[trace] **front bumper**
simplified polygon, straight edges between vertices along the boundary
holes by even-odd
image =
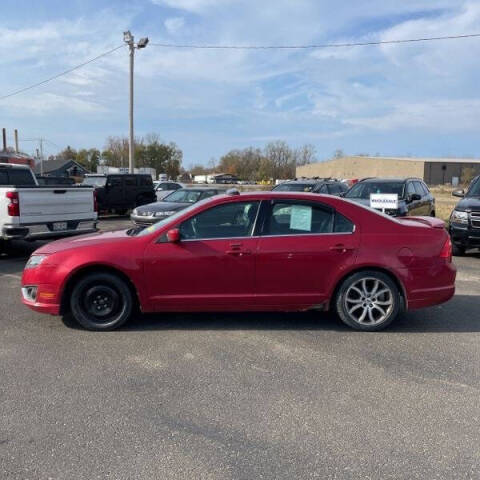
[[[12,224],[5,224],[1,233],[1,238],[8,240],[37,240],[58,238],[96,232],[97,230],[97,220],[76,220],[67,222],[67,229],[58,231],[54,230],[54,224],[59,222],[54,222],[27,224],[16,225]]]
[[[45,313],[53,315],[59,315],[61,308],[59,295],[55,287],[49,284],[41,284],[37,285],[27,284],[22,286],[22,303],[35,311],[41,313]],[[36,287],[36,293],[34,297],[30,296],[27,291],[29,287]]]
[[[459,245],[465,248],[473,248],[477,247],[480,248],[480,228],[473,228],[469,225],[461,226],[457,224],[450,224],[449,228],[449,232],[451,237],[452,243]]]
[[[169,218],[167,216],[163,217],[148,216],[131,214],[130,218],[135,225],[140,226],[150,226],[165,218]]]

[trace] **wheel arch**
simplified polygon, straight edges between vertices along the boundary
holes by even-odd
[[[328,302],[328,309],[329,311],[336,300],[336,298],[339,290],[344,281],[351,276],[355,274],[359,273],[363,271],[373,271],[385,274],[395,283],[399,290],[400,295],[402,299],[402,309],[407,309],[408,305],[408,300],[405,287],[403,283],[395,273],[388,269],[383,267],[378,266],[374,266],[362,265],[347,272],[341,277],[337,281]]]
[[[135,306],[141,309],[140,297],[137,289],[134,283],[128,275],[116,268],[108,265],[100,264],[95,264],[82,267],[72,272],[65,282],[61,295],[60,310],[60,314],[62,315],[70,311],[69,299],[75,284],[80,278],[90,273],[109,273],[115,275],[120,278],[125,282],[132,294],[133,301]]]

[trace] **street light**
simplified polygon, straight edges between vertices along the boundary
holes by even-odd
[[[129,98],[130,96],[129,107],[129,172],[134,174],[134,98],[134,59],[135,49],[142,49],[146,47],[149,41],[148,37],[141,38],[137,44],[134,43],[134,37],[130,31],[126,31],[123,38],[125,43],[129,46],[130,64],[130,91]]]

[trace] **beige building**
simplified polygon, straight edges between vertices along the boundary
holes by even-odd
[[[480,160],[476,159],[425,158],[389,157],[347,156],[326,161],[306,165],[296,168],[296,177],[329,177],[350,179],[379,176],[384,177],[405,177],[409,176],[422,178],[427,183],[431,185],[450,183],[454,184],[460,180],[466,168],[473,169],[474,175],[480,175]]]

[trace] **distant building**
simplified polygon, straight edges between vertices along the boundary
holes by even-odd
[[[43,175],[47,176],[66,177],[83,177],[85,174],[90,173],[87,169],[75,161],[74,160],[54,159],[55,160],[43,161]],[[34,168],[34,174],[41,174],[42,167],[39,162]]]
[[[20,153],[16,153],[7,151],[0,151],[0,163],[11,163],[16,164],[27,165],[33,168],[35,163],[34,158],[28,155]]]
[[[326,177],[354,179],[369,177],[403,177],[412,176],[421,178],[428,184],[432,185],[447,184],[457,185],[466,169],[472,169],[475,175],[480,175],[480,159],[432,158],[384,157],[356,156],[346,156],[327,161],[296,167],[296,177]]]

